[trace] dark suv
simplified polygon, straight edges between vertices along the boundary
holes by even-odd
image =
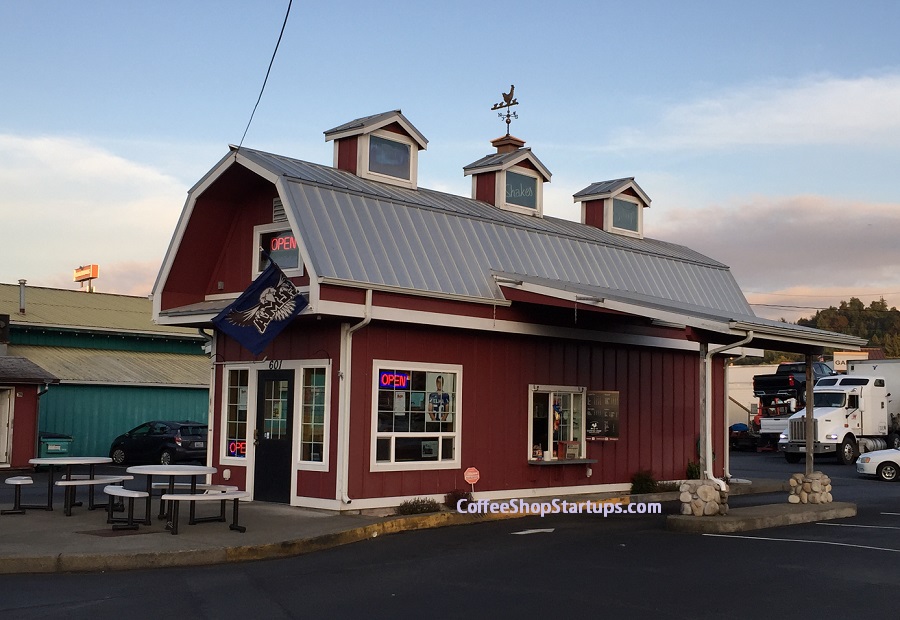
[[[149,421],[115,438],[111,445],[109,454],[115,464],[170,464],[180,461],[197,460],[205,463],[207,455],[207,425],[199,422],[187,421]]]

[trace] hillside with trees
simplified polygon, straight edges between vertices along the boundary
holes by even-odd
[[[833,306],[816,312],[811,318],[802,318],[797,321],[798,325],[851,335],[866,339],[868,347],[881,347],[888,358],[900,358],[900,311],[895,307],[889,307],[883,298],[872,302],[867,307],[857,298],[851,297],[849,301],[842,301],[838,307]],[[764,358],[745,358],[747,363],[775,363],[783,361],[797,361],[803,359],[802,355],[766,350]]]

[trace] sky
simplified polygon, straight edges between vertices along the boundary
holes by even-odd
[[[462,167],[493,151],[489,141],[506,133],[506,125],[491,108],[514,83],[518,104],[510,133],[523,139],[554,176],[544,190],[545,214],[577,221],[581,213],[571,196],[594,182],[632,176],[653,202],[644,215],[645,236],[685,245],[728,265],[758,316],[792,321],[853,297],[900,306],[900,107],[900,3],[893,1],[690,1],[579,2],[570,0],[505,2],[349,1],[294,3],[243,146],[330,165],[333,151],[322,132],[356,118],[399,108],[430,142],[419,158],[419,186],[465,195],[472,189]],[[258,98],[288,9],[288,0],[0,1],[0,282],[76,289],[72,270],[87,263],[99,264],[98,292],[149,295],[189,190],[243,137]]]

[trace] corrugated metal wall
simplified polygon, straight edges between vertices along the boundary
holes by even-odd
[[[208,389],[73,385],[56,385],[40,398],[39,430],[70,435],[74,438],[70,448],[70,456],[107,456],[111,442],[118,435],[146,421],[154,419],[207,421],[208,412]]]

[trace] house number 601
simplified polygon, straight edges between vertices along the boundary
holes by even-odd
[[[282,360],[270,360],[268,364],[268,366],[269,370],[280,370],[282,367]]]

